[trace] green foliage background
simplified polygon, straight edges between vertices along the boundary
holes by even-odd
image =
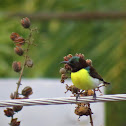
[[[78,21],[70,20],[72,21],[51,20],[44,22],[31,20],[33,27],[37,27],[39,32],[34,35],[35,39],[35,42],[38,46],[31,49],[30,55],[34,62],[34,67],[31,69],[26,69],[24,76],[29,78],[34,77],[56,77],[60,78],[59,71],[60,66],[59,62],[63,60],[63,56],[64,56],[70,53],[74,55],[76,53],[84,53],[86,58],[92,59],[94,66],[97,70],[107,81],[111,82],[111,86],[107,88],[107,93],[112,94],[122,93],[126,93],[126,80],[125,76],[126,70],[126,33],[126,20],[106,20]],[[18,77],[19,75],[13,71],[11,66],[13,61],[19,61],[23,58],[16,55],[13,50],[14,46],[13,42],[9,39],[11,32],[16,32],[25,38],[28,34],[28,31],[22,28],[20,24],[20,17],[9,17],[5,14],[8,12],[20,12],[24,13],[47,12],[51,12],[84,11],[91,11],[89,12],[98,11],[102,12],[115,11],[119,11],[117,12],[125,11],[125,7],[126,3],[124,0],[120,1],[116,0],[103,0],[99,1],[95,0],[91,1],[87,0],[71,0],[67,1],[63,0],[23,0],[19,1],[15,0],[0,0],[0,63],[0,78],[7,77]],[[111,103],[107,103],[106,108],[106,126],[126,126],[126,108],[125,110],[126,102],[113,102]]]

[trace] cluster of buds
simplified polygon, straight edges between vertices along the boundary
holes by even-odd
[[[64,83],[65,81],[68,77],[66,73],[67,73],[66,69],[65,68],[61,68],[59,72],[60,72],[61,76],[61,83]]]
[[[32,88],[30,86],[26,86],[22,91],[22,93],[21,93],[24,97],[25,98],[29,98],[29,96],[33,94]]]
[[[19,94],[15,93],[17,92],[11,93],[10,98],[13,99],[24,99],[29,98],[29,97],[33,92],[31,87],[30,86],[26,86],[22,91],[21,95],[24,97],[19,97]],[[18,112],[22,110],[23,106],[13,106],[13,108],[6,108],[6,110],[4,110],[5,115],[8,117],[12,117],[15,113],[16,112]]]
[[[19,93],[18,95],[17,92],[11,93],[10,98],[13,99],[28,99],[31,94],[32,96],[33,92],[33,91],[31,87],[30,86],[26,86],[22,91],[20,94],[21,95],[24,97],[19,97]]]
[[[13,118],[11,121],[10,126],[20,126],[20,121],[17,121],[17,118]]]
[[[87,116],[93,114],[91,110],[89,105],[88,104],[81,103],[77,104],[77,107],[75,108],[75,112],[74,113],[79,116],[80,119],[80,116],[85,116],[83,115]]]
[[[87,59],[86,62],[89,66],[92,66],[92,60],[91,59]]]
[[[13,109],[9,108],[6,108],[6,110],[4,110],[5,115],[8,117],[12,117],[14,114],[14,113]]]
[[[71,73],[71,68],[68,64],[64,64],[64,68],[61,68],[59,72],[61,75],[61,83],[64,83],[65,81],[68,77],[67,73],[68,74],[70,71]],[[72,59],[72,55],[70,54],[64,57],[64,61],[68,61],[71,57]]]
[[[10,37],[15,44],[16,45],[14,49],[14,51],[17,55],[22,56],[24,55],[24,49],[22,47],[26,42],[26,40],[17,33],[13,32],[10,36]],[[12,64],[12,67],[15,72],[20,72],[22,68],[21,66],[21,62],[14,61]],[[30,20],[26,17],[27,18],[23,18],[21,21],[21,25],[25,28],[30,28],[30,24],[31,26]],[[31,67],[33,66],[33,63],[31,59],[28,58],[30,57],[28,57],[25,64],[26,66]]]
[[[94,91],[92,90],[84,90],[83,92],[79,90],[81,89],[77,88],[73,85],[69,86],[66,84],[66,90],[68,90],[64,93],[68,93],[66,92],[71,91],[71,93],[75,96],[77,96],[79,94],[81,96],[93,96],[94,95]]]
[[[24,51],[22,47],[20,46],[16,46],[14,49],[15,53],[20,56],[22,56],[24,53]]]
[[[25,28],[30,28],[31,23],[29,19],[30,18],[25,17],[27,18],[23,18],[21,21],[22,26]]]
[[[91,90],[86,90],[79,95],[81,96],[93,96],[94,94],[94,90],[93,90],[89,89]]]
[[[18,112],[22,110],[23,106],[13,106],[13,110],[14,112]]]
[[[68,93],[66,92],[70,91],[73,92],[71,93],[75,95],[79,93],[80,93],[80,89],[76,88],[74,85],[68,86],[66,83],[66,90],[68,90],[64,93]]]
[[[17,33],[13,32],[10,36],[10,37],[15,44],[17,46],[22,47],[20,46],[24,45],[25,41],[26,40]]]
[[[68,55],[64,57],[64,61],[67,61],[73,57],[72,54],[68,54]],[[71,67],[67,64],[64,64],[64,68],[69,71],[71,71]]]
[[[33,66],[33,61],[31,59],[27,59],[25,65],[30,68],[34,67]]]
[[[21,67],[21,62],[14,61],[12,64],[12,67],[15,72],[20,72],[22,68]]]
[[[24,53],[24,48],[23,50],[22,45],[24,45],[26,40],[17,33],[13,32],[10,36],[11,40],[15,43],[16,47],[15,46],[14,51],[17,55],[22,56]],[[20,72],[21,70],[21,63],[16,61],[15,61],[12,63],[12,67],[15,72]],[[23,18],[21,21],[22,26],[25,28],[29,28],[30,26],[30,20],[26,17],[27,18]]]
[[[4,110],[5,115],[8,117],[13,117],[14,113],[14,109],[8,108],[5,109],[7,110]],[[20,121],[17,121],[17,118],[12,118],[10,125],[11,126],[19,126],[20,125]]]

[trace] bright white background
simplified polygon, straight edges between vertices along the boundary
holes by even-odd
[[[80,119],[80,121],[78,121],[78,116],[74,114],[74,110],[76,105],[72,105],[70,104],[68,105],[48,105],[44,106],[40,105],[36,106],[31,106],[23,107],[23,109],[21,111],[14,115],[14,118],[18,118],[19,121],[21,121],[21,126],[90,126],[89,119],[89,117],[83,116]],[[71,96],[71,93],[69,91],[66,95],[64,92],[66,91],[65,86],[65,84],[67,84],[71,85],[72,84],[70,80],[69,80],[64,84],[62,84],[60,83],[60,79],[22,79],[22,85],[20,89],[20,91],[26,86],[31,86],[33,89],[33,93],[30,97],[31,99],[34,98],[46,98],[63,97],[67,97]],[[19,80],[15,79],[0,79],[0,100],[8,100],[10,95],[10,94],[14,92],[16,88],[16,82]],[[94,126],[104,126],[104,103],[92,103],[91,106],[92,112],[94,113],[93,116]],[[9,123],[11,118],[9,117],[4,116],[3,110],[6,108],[0,108],[0,126],[9,126],[8,123]]]

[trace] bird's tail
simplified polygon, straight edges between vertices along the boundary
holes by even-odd
[[[110,82],[103,81],[104,84],[110,84]]]

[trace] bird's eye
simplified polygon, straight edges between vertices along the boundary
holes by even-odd
[[[71,64],[75,63],[73,62],[75,61],[71,61]]]

